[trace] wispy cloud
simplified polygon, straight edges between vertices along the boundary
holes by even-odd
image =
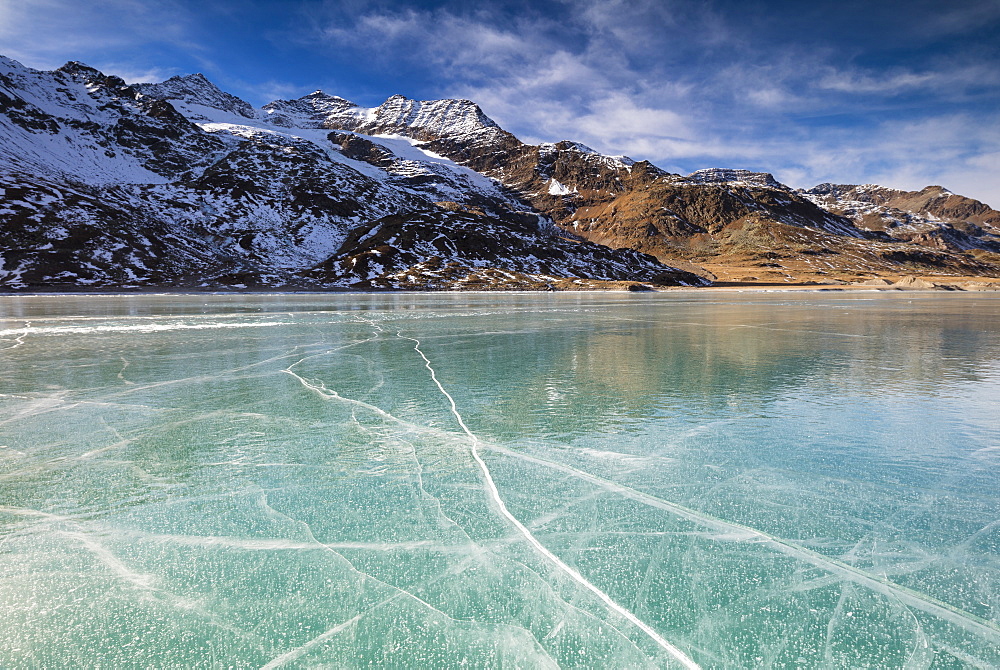
[[[918,17],[924,12],[933,17],[933,21],[911,21],[912,29],[916,34],[938,38],[944,35],[953,35],[984,28],[1000,23],[1000,0],[990,0],[955,2],[945,4],[925,1],[923,7],[913,9],[913,14]]]
[[[817,81],[818,88],[847,93],[869,95],[873,94],[889,96],[906,92],[920,92],[932,96],[954,95],[969,87],[1000,87],[1000,72],[993,63],[980,63],[971,64],[943,64],[937,68],[918,71],[906,69],[894,69],[883,72],[874,72],[870,70],[827,68],[828,72]]]
[[[624,28],[604,21],[596,3],[573,22],[540,17],[505,22],[482,12],[464,17],[446,11],[385,13],[364,14],[347,25],[341,20],[320,29],[319,37],[343,45],[374,45],[376,58],[431,65],[440,77],[440,94],[474,99],[506,127],[529,139],[577,139],[603,150],[642,151],[661,141],[672,143],[689,136],[693,132],[677,108],[692,92],[691,84],[644,77],[632,67],[621,44]]]
[[[269,80],[264,82],[256,82],[234,81],[233,84],[251,103],[260,101],[264,104],[281,99],[293,99],[317,90],[315,86],[303,86],[283,81]]]
[[[471,17],[459,16],[445,10],[423,11],[408,9],[399,11],[380,11],[365,13],[346,23],[339,13],[318,27],[314,38],[333,46],[363,49],[367,57],[378,59],[388,66],[417,64],[437,69],[444,78],[452,81],[470,77],[477,78],[503,72],[529,64],[533,56],[544,50],[547,40],[539,40],[545,27],[539,23],[522,22],[506,29],[497,27],[494,21],[482,12]]]
[[[186,39],[191,20],[189,11],[181,2],[174,0],[98,0],[91,2],[79,2],[75,0],[0,0],[0,39],[4,54],[40,69],[51,69],[61,65],[67,60],[66,53],[90,53],[96,50],[107,53],[130,48],[137,49],[152,42],[184,44],[187,48],[198,48]],[[120,65],[129,66],[120,60],[111,59],[104,63],[89,63],[95,66]]]
[[[128,84],[138,83],[159,82],[179,74],[185,74],[173,68],[149,67],[138,67],[133,63],[123,63],[112,61],[100,63],[99,68],[109,74],[113,74],[122,78]]]

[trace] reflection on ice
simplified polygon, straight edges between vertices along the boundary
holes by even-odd
[[[1000,532],[995,418],[1000,390],[1000,302],[989,296],[865,297],[675,296],[168,296],[4,298],[0,315],[0,665],[446,667],[915,667],[1000,666]]]

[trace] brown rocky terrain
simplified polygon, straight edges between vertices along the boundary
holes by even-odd
[[[686,177],[667,173],[651,163],[601,155],[572,141],[532,146],[489,124],[455,136],[439,136],[432,130],[381,122],[381,131],[413,136],[427,148],[502,182],[513,194],[553,221],[568,237],[651,254],[666,264],[699,271],[703,276],[744,283],[787,284],[849,283],[874,277],[898,278],[915,272],[937,277],[1000,277],[1000,235],[994,226],[1000,214],[980,202],[933,187],[916,192],[858,187],[834,187],[824,194],[824,186],[797,193],[765,173],[718,169],[702,170]],[[865,212],[842,205],[854,196],[866,203]],[[335,117],[325,119],[326,127],[339,127],[342,122]],[[467,101],[473,118],[481,118],[482,111]]]
[[[1000,226],[1000,213],[982,202],[950,192],[942,186],[934,185],[928,186],[918,191],[906,191],[870,185],[827,185],[827,193],[835,197],[829,201],[834,205],[838,200],[859,201],[915,213],[933,215],[945,221],[963,221],[996,228]]]

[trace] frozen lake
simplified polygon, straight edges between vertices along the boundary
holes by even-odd
[[[444,294],[221,296],[0,296],[0,666],[6,667],[799,667],[1000,667],[1000,296],[898,293],[702,294]]]

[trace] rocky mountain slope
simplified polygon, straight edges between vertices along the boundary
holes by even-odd
[[[997,274],[998,214],[986,206],[942,191],[909,193],[876,187],[821,186],[796,192],[763,173],[711,168],[684,177],[622,156],[605,156],[573,141],[529,146],[499,126],[468,100],[415,101],[395,95],[373,109],[319,91],[295,100],[278,100],[258,109],[218,88],[200,74],[133,86],[76,62],[52,72],[36,71],[0,56],[0,273],[0,288],[97,287],[479,288],[492,290],[647,285],[697,285],[721,267],[750,267],[765,279],[859,278],[924,269],[944,274]]]
[[[817,197],[813,191],[795,191],[766,174],[714,167],[685,176],[669,174],[648,162],[601,155],[586,146],[567,141],[536,146],[525,144],[490,121],[472,102],[464,101],[415,102],[396,96],[377,108],[364,109],[338,98],[338,105],[317,109],[312,121],[328,128],[399,134],[420,141],[422,146],[497,180],[534,210],[548,217],[570,237],[646,252],[669,264],[686,266],[691,262],[725,272],[731,266],[752,280],[858,280],[874,276],[914,273],[1000,275],[1000,257],[995,256],[993,210],[968,198],[965,207],[952,201],[947,222],[935,222],[935,232],[915,224],[935,215],[922,201],[897,199],[885,207],[896,206],[910,227],[877,225],[836,201]],[[462,128],[460,132],[443,132],[448,127]],[[941,239],[961,241],[942,245]]]
[[[893,239],[913,242],[942,249],[960,250],[981,249],[1000,253],[1000,213],[979,201],[955,194],[940,186],[928,186],[919,191],[902,191],[872,184],[860,185],[839,185],[826,183],[801,192],[803,195],[818,205],[852,219],[858,226],[868,230],[885,232]]]

